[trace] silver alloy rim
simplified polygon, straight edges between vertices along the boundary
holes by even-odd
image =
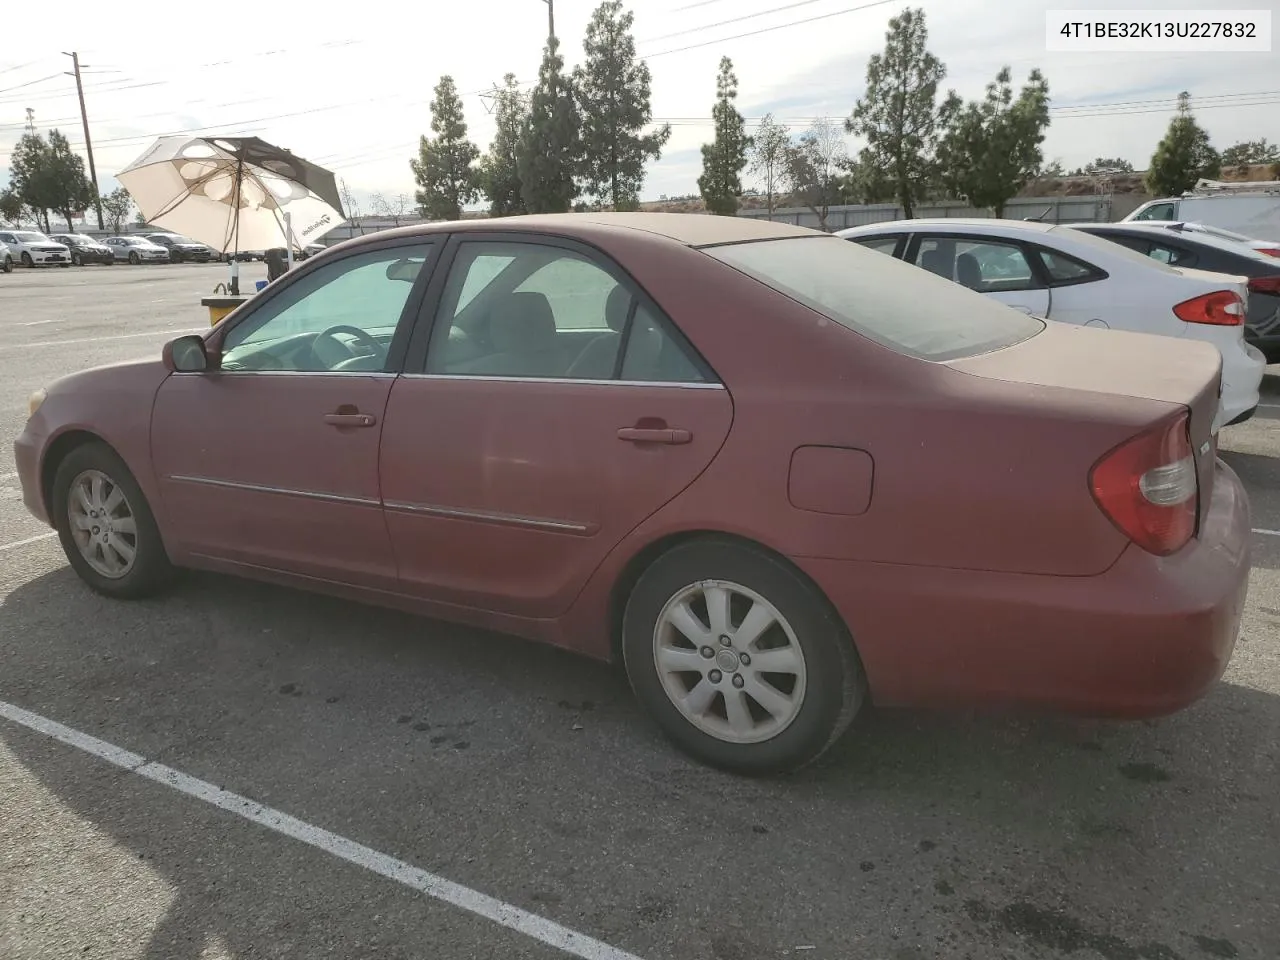
[[[776,737],[792,723],[803,705],[807,679],[805,658],[792,627],[776,607],[759,594],[740,584],[723,580],[706,580],[684,587],[669,599],[659,615],[653,638],[654,660],[664,691],[681,714],[699,730],[721,741],[740,744],[757,743]]]
[[[137,550],[137,529],[136,518],[122,488],[103,472],[96,470],[86,470],[75,477],[68,491],[67,508],[71,535],[83,559],[97,573],[110,579],[121,579],[133,568]]]

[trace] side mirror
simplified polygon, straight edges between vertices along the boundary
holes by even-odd
[[[165,367],[171,372],[202,372],[210,369],[210,360],[203,338],[198,335],[187,335],[171,341],[165,344],[162,355]]]

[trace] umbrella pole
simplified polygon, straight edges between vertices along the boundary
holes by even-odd
[[[285,222],[287,261],[287,269],[291,271],[294,265],[294,257],[292,224],[290,212],[284,211],[283,216]]]
[[[231,295],[236,296],[240,295],[239,282],[238,236],[238,227],[243,171],[243,158],[238,158],[234,192],[233,213],[234,218],[233,227],[233,255],[231,263]]]

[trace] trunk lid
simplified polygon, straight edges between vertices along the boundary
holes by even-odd
[[[1216,434],[1212,427],[1218,412],[1222,372],[1222,355],[1212,343],[1116,330],[1102,330],[1048,321],[1043,333],[1010,347],[982,355],[950,361],[946,365],[971,375],[1032,386],[1045,386],[1156,401],[1182,406],[1191,410],[1190,441],[1196,461],[1201,513],[1211,497],[1216,455]]]

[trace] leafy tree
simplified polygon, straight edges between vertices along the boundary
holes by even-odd
[[[95,203],[98,195],[96,185],[91,184],[87,176],[84,159],[72,152],[68,139],[57,130],[51,130],[49,134],[46,177],[48,181],[49,207],[61,214],[65,220],[69,232],[75,230],[72,221],[75,212],[84,210]]]
[[[1038,177],[1048,179],[1058,179],[1067,176],[1065,169],[1060,159],[1055,159],[1050,163],[1043,166],[1038,173]]]
[[[490,215],[494,217],[525,213],[525,208],[518,162],[519,144],[528,120],[529,109],[518,87],[516,76],[508,72],[504,78],[504,88],[497,93],[495,117],[497,129],[488,152],[480,163],[479,180],[482,191],[490,202]]]
[[[558,51],[559,41],[551,36],[545,48],[538,81],[531,95],[529,113],[517,152],[517,167],[525,209],[530,213],[557,213],[570,211],[579,192],[573,175],[582,149],[572,81],[563,75],[564,62]]]
[[[787,176],[795,197],[806,206],[818,217],[820,229],[826,230],[829,207],[840,201],[841,169],[848,152],[841,131],[827,119],[823,118],[801,136],[798,142],[789,147],[787,157]]]
[[[920,199],[930,178],[937,140],[937,89],[946,72],[945,65],[927,50],[928,34],[923,10],[909,8],[889,22],[884,53],[872,55],[867,65],[866,91],[845,123],[846,131],[865,138],[869,144],[861,151],[862,165],[882,168],[894,182],[894,193],[907,218],[913,217],[915,203]]]
[[[1280,148],[1263,138],[1255,141],[1241,141],[1223,150],[1221,160],[1222,167],[1238,167],[1259,164],[1273,164],[1280,163]]]
[[[1177,112],[1151,159],[1146,177],[1146,186],[1149,192],[1157,196],[1177,196],[1192,188],[1200,178],[1213,178],[1219,176],[1222,160],[1212,146],[1207,132],[1199,126],[1191,112],[1190,94],[1185,91],[1179,94]]]
[[[1033,70],[1017,98],[1013,95],[1010,67],[1005,66],[988,86],[984,100],[964,103],[953,89],[939,112],[944,131],[938,145],[937,156],[945,186],[975,207],[991,208],[997,217],[1003,216],[1005,206],[1040,169],[1043,163],[1041,144],[1050,121],[1048,84],[1038,69]]]
[[[50,174],[52,169],[49,146],[41,135],[28,133],[22,136],[11,151],[10,166],[12,189],[19,199],[31,212],[35,221],[47,232],[51,229],[49,222],[49,210],[54,207],[57,199]]]
[[[418,157],[409,162],[419,189],[415,197],[425,218],[439,220],[461,220],[463,206],[478,197],[478,175],[475,164],[481,152],[467,137],[467,127],[461,101],[453,78],[445,74],[436,86],[430,107],[433,138],[421,137]]]
[[[17,227],[27,213],[27,207],[18,193],[12,186],[0,191],[0,221]]]
[[[110,230],[117,234],[121,233],[129,220],[133,207],[133,201],[127,190],[122,187],[118,187],[110,193],[102,195],[101,202],[105,220]]]
[[[604,0],[593,14],[584,39],[585,62],[574,71],[574,86],[581,118],[582,148],[580,172],[585,192],[611,205],[614,210],[637,210],[647,160],[657,160],[672,133],[669,123],[647,134],[641,132],[651,121],[651,72],[646,62],[637,60],[632,29],[634,14],[624,10],[621,0]]]
[[[752,174],[762,179],[767,206],[768,218],[772,219],[778,194],[788,188],[788,162],[791,145],[789,128],[776,122],[770,112],[763,118],[760,126],[753,138],[749,152],[749,169]]]
[[[703,172],[698,181],[699,190],[709,213],[730,216],[736,215],[742,190],[741,173],[747,163],[747,150],[751,143],[745,132],[745,120],[734,104],[738,94],[738,83],[730,58],[722,56],[717,79],[717,100],[712,112],[715,125],[715,141],[702,147]]]

